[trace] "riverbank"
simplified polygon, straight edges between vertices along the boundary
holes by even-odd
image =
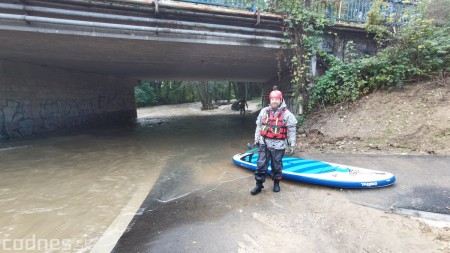
[[[391,91],[381,90],[368,95],[355,102],[322,109],[308,115],[303,125],[298,128],[297,149],[298,155],[303,152],[318,153],[387,154],[438,155],[450,156],[450,78],[407,85],[399,89]],[[138,117],[191,116],[231,114],[239,114],[239,112],[231,110],[231,105],[223,105],[216,109],[202,112],[200,102],[184,104],[147,107],[138,109]],[[248,101],[247,116],[258,111],[259,100]]]
[[[137,114],[138,118],[151,117],[158,117],[181,116],[197,116],[220,115],[239,115],[239,111],[233,111],[231,108],[232,103],[236,100],[231,100],[230,104],[224,105],[220,105],[217,109],[209,110],[201,110],[202,106],[200,102],[187,103],[183,104],[167,105],[162,105],[149,107],[137,108]],[[247,115],[254,113],[258,110],[258,104],[260,104],[260,100],[256,99],[255,100],[247,101],[248,107],[246,110]]]
[[[368,95],[353,103],[331,107],[319,110],[307,116],[305,123],[299,130],[298,141],[299,152],[352,153],[403,154],[439,155],[450,156],[450,78],[432,81],[422,82],[415,84],[406,85],[402,88],[391,91],[381,90]]]
[[[219,178],[217,184],[163,207],[154,213],[149,212],[148,220],[166,213],[170,218],[148,237],[139,239],[151,243],[151,248],[167,252],[183,246],[186,252],[203,252],[212,251],[218,247],[240,253],[263,252],[278,252],[281,246],[284,252],[323,252],[450,252],[450,225],[447,214],[437,214],[447,219],[417,218],[426,213],[415,209],[424,203],[434,204],[428,197],[441,196],[436,204],[449,210],[447,197],[448,189],[444,181],[448,178],[446,156],[450,155],[450,119],[449,88],[448,79],[443,83],[422,83],[405,87],[400,90],[375,92],[354,103],[321,110],[309,115],[304,125],[298,129],[298,143],[297,156],[382,170],[389,170],[397,176],[397,183],[390,187],[364,191],[335,189],[284,181],[281,192],[276,194],[271,191],[272,182],[268,181],[262,194],[251,196],[248,191],[254,186],[253,174],[231,165]],[[211,111],[200,111],[200,102],[185,105],[163,106],[139,109],[137,114],[145,118],[151,115],[167,116],[239,114],[231,109],[231,105]],[[256,117],[258,101],[249,101],[249,110],[246,117]],[[423,181],[423,171],[425,167],[430,177],[437,177]],[[243,151],[234,144],[229,153]],[[242,143],[251,141],[252,133],[248,131],[246,139]],[[166,245],[175,238],[177,242],[170,247]],[[178,225],[172,226],[173,214]],[[129,238],[143,235],[130,233]],[[429,159],[437,159],[434,166]],[[209,231],[222,231],[218,235]],[[335,157],[329,153],[341,153]]]

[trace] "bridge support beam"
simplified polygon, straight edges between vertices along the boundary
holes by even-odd
[[[19,138],[61,129],[76,128],[122,122],[136,118],[136,111],[134,93],[134,87],[138,83],[133,80],[75,71],[66,70],[58,68],[0,60],[0,140]]]

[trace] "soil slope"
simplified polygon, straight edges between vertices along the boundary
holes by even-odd
[[[315,152],[376,153],[410,154],[450,155],[450,78],[436,80],[409,85],[394,91],[378,91],[364,97],[354,103],[322,109],[308,116],[304,125],[299,129],[298,144],[299,151]]]

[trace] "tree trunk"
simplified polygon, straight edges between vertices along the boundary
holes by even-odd
[[[210,102],[210,96],[208,86],[208,82],[206,81],[202,81],[197,85],[195,86],[198,94],[199,94],[202,105],[201,111],[202,110],[207,110],[211,109],[212,105]]]
[[[230,103],[231,95],[231,87],[232,85],[230,81],[228,83],[228,91],[227,98],[227,102]]]

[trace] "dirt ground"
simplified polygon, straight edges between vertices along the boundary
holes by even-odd
[[[433,81],[423,82],[416,84],[409,85],[394,91],[378,91],[368,95],[354,103],[319,110],[307,117],[304,125],[298,129],[298,136],[297,140],[299,156],[303,152],[348,153],[403,154],[439,155],[450,156],[450,78]],[[381,215],[395,233],[404,233],[404,239],[401,244],[407,243],[411,246],[419,241],[430,240],[440,246],[436,248],[421,248],[411,247],[412,252],[450,252],[450,228],[448,222],[439,228],[428,222],[415,222],[401,216]],[[375,251],[364,248],[362,252],[400,252],[407,248],[401,247],[393,251],[382,249]],[[393,238],[391,233],[379,234],[388,241]],[[350,204],[348,212],[353,213],[354,208],[363,208]],[[373,215],[372,211],[364,210],[369,216]],[[372,226],[365,223],[364,227]],[[349,226],[355,226],[350,221]],[[406,242],[406,238],[413,240]]]
[[[450,155],[450,78],[426,82],[406,86],[395,91],[379,91],[368,95],[354,103],[323,109],[307,117],[306,123],[299,129],[298,144],[299,151],[316,152],[375,153],[398,154],[415,154]]]

